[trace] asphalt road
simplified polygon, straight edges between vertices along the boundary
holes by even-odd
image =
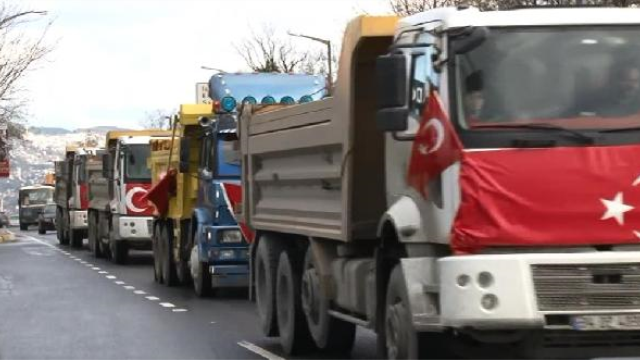
[[[212,298],[200,299],[187,287],[170,288],[154,283],[151,252],[132,252],[129,264],[122,266],[92,257],[86,248],[80,249],[59,246],[53,232],[42,236],[33,231],[23,232],[15,230],[18,242],[0,244],[0,359],[129,359],[167,358],[176,359],[277,359],[285,357],[280,350],[277,340],[263,337],[257,328],[257,319],[253,303],[249,302],[245,291],[223,292]],[[375,337],[369,332],[360,330],[351,358],[375,358]],[[321,354],[311,354],[310,358],[321,358]]]

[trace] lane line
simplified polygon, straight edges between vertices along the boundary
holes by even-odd
[[[145,291],[141,290],[136,290],[135,289],[134,294],[141,295],[145,295],[146,293]]]
[[[123,281],[115,281],[114,283],[118,285],[123,285],[126,283]]]
[[[97,271],[101,269],[98,267],[93,267],[92,270],[93,270]]]
[[[159,303],[160,306],[167,308],[174,308],[175,306],[174,304],[166,302],[162,302],[164,303]]]
[[[148,297],[144,297],[148,300],[152,301],[156,301],[161,300],[157,297],[153,296],[146,296]]]
[[[189,310],[181,308],[175,308],[177,309],[172,309],[172,312],[186,312]]]
[[[128,290],[133,290],[136,288],[133,286],[127,285],[122,287],[125,289]]]
[[[112,275],[111,275],[104,276],[108,279],[112,279],[111,280],[118,278],[116,276]]]
[[[108,272],[106,271],[100,271],[97,273],[102,274],[108,274]]]
[[[279,356],[250,342],[244,340],[237,343],[240,346],[248,350],[269,360],[285,360],[285,358]]]

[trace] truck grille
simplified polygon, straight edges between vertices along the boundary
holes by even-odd
[[[576,311],[599,310],[623,310],[640,309],[640,263],[627,263],[625,264],[585,264],[557,265],[553,264],[535,265],[531,266],[539,311]]]

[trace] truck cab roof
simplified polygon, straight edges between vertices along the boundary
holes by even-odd
[[[401,19],[398,26],[398,30],[419,26],[435,22],[441,22],[441,29],[458,28],[472,26],[503,27],[516,26],[521,27],[525,26],[578,25],[593,25],[636,24],[640,23],[640,8],[603,8],[599,7],[569,8],[546,7],[496,11],[481,11],[473,7],[462,9],[454,7],[446,7],[427,11]]]

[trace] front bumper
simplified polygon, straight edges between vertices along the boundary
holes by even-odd
[[[249,283],[249,265],[209,265],[209,271],[211,275],[211,282],[213,287],[247,287]]]
[[[151,217],[146,217],[120,216],[117,221],[118,230],[117,231],[119,240],[127,240],[146,241],[150,242],[151,238],[151,233],[153,218]]]
[[[88,228],[87,219],[87,210],[76,210],[74,211],[70,211],[69,216],[70,214],[70,225],[72,229],[77,230],[85,230]]]
[[[448,257],[438,260],[440,291],[439,303],[441,311],[440,325],[453,328],[498,329],[571,329],[570,324],[557,321],[572,315],[598,314],[640,313],[640,268],[640,251],[620,252],[481,255]],[[495,308],[487,308],[487,304],[495,304]],[[494,301],[485,301],[491,296]]]

